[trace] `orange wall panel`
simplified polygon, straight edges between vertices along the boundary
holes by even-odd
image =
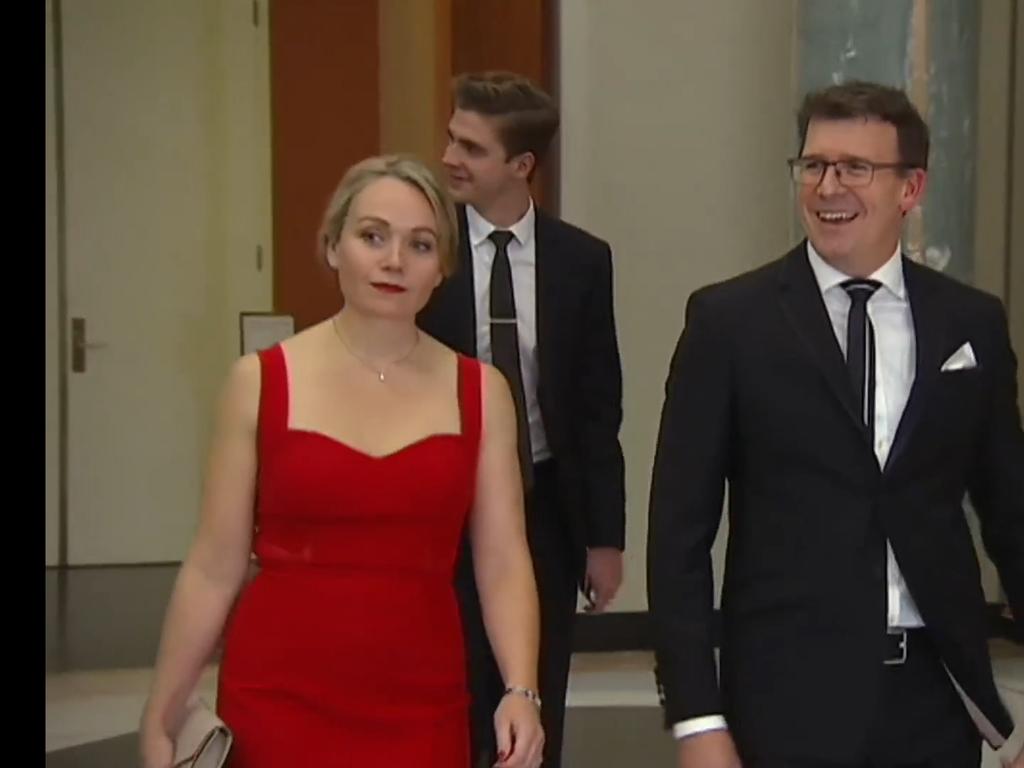
[[[558,0],[445,0],[451,15],[451,71],[454,76],[467,72],[489,70],[508,70],[528,77],[549,92],[558,104],[559,99],[557,74],[558,60]],[[552,213],[557,213],[559,192],[558,185],[559,172],[558,137],[532,183],[534,196],[538,203]]]
[[[380,120],[378,3],[374,0],[343,2],[336,0],[279,0],[271,5],[270,24],[274,254],[274,304],[277,311],[294,315],[299,330],[330,316],[341,304],[334,274],[317,257],[316,234],[328,199],[347,166],[379,151]]]
[[[452,0],[452,65],[453,73],[491,69],[505,69],[527,76],[539,84],[546,85],[544,38],[545,16],[544,2],[540,0]]]

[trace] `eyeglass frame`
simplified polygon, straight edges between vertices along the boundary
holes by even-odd
[[[877,170],[911,170],[919,166],[903,162],[889,163],[877,163],[867,160],[850,158],[833,161],[828,161],[821,158],[799,156],[787,159],[791,178],[793,182],[808,186],[819,186],[824,179],[830,167],[834,168],[837,182],[845,187],[868,187],[873,181]],[[854,164],[866,165],[871,171],[867,179],[862,182],[848,183],[849,177],[844,175],[841,166],[848,166]],[[807,181],[794,175],[801,169],[802,162],[817,162],[822,164],[821,172],[815,181]]]

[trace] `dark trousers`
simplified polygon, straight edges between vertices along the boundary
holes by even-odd
[[[751,756],[743,759],[744,768],[978,768],[981,761],[981,737],[945,671],[940,659],[925,630],[913,630],[909,636],[907,662],[902,665],[885,666],[879,700],[875,709],[873,725],[858,756],[852,756],[850,760],[836,763],[795,756]],[[835,696],[842,696],[842,691],[836,691]]]
[[[535,465],[534,487],[525,499],[527,536],[538,590],[541,622],[539,666],[539,690],[543,703],[541,717],[545,733],[544,768],[560,767],[565,707],[577,589],[572,563],[572,551],[568,534],[558,508],[555,463],[550,460]],[[503,694],[504,685],[484,629],[468,543],[464,542],[456,577],[466,643],[471,707],[471,765],[475,768],[482,764],[491,765],[497,760],[493,716]]]

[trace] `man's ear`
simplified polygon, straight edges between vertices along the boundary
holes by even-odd
[[[904,217],[918,205],[923,197],[927,182],[927,173],[924,169],[913,168],[906,173],[900,196],[899,205]]]
[[[537,162],[536,157],[532,152],[528,151],[516,156],[510,159],[510,163],[516,176],[526,180],[530,178],[536,168]]]

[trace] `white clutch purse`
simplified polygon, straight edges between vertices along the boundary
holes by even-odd
[[[222,768],[226,762],[233,740],[233,734],[224,722],[201,700],[196,700],[190,705],[174,745],[174,760],[172,768]]]

